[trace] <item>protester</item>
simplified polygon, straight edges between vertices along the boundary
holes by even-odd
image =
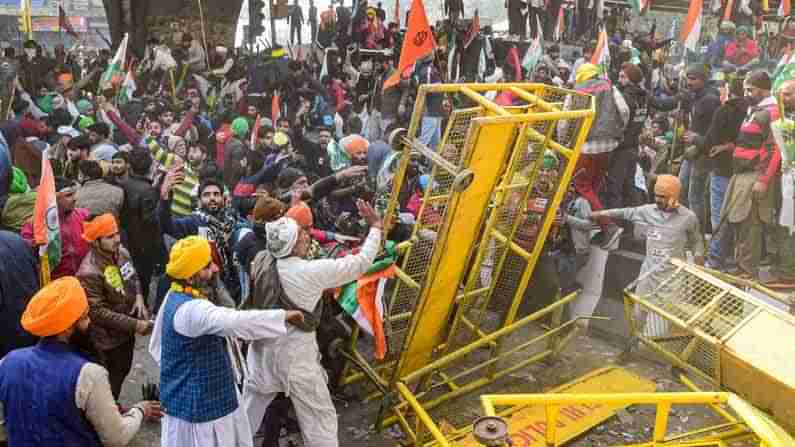
[[[173,280],[170,290],[157,316],[149,351],[161,368],[161,401],[168,411],[162,422],[161,445],[171,447],[252,446],[253,438],[247,417],[238,403],[240,398],[236,385],[236,359],[230,358],[229,349],[237,349],[225,337],[234,337],[246,340],[277,338],[288,332],[287,322],[296,323],[303,321],[303,314],[296,310],[237,311],[219,307],[207,300],[205,292],[218,268],[212,258],[212,251],[209,241],[198,236],[190,236],[178,241],[171,250],[166,272]]]
[[[251,426],[258,426],[268,406],[278,393],[283,392],[292,400],[305,443],[314,446],[338,446],[337,415],[326,384],[325,374],[318,360],[319,352],[315,334],[322,310],[322,295],[324,290],[337,287],[354,280],[366,272],[375,258],[381,238],[382,222],[372,208],[361,200],[357,204],[361,216],[366,219],[370,228],[368,236],[359,253],[335,260],[306,260],[310,244],[309,234],[300,228],[292,218],[285,217],[266,225],[268,250],[261,252],[253,262],[252,276],[255,286],[255,295],[264,294],[267,289],[257,289],[276,280],[283,287],[282,291],[273,290],[276,308],[300,311],[304,317],[303,324],[289,328],[286,336],[271,340],[262,340],[252,344],[247,358],[249,373],[244,390],[244,405]]]
[[[90,328],[89,305],[85,292],[76,278],[68,276],[59,279],[42,288],[29,302],[21,319],[22,328],[41,339],[36,346],[13,351],[0,360],[0,401],[5,409],[6,424],[10,445],[34,445],[46,440],[56,440],[63,445],[97,446],[104,445],[127,445],[139,430],[144,419],[159,419],[162,414],[159,402],[141,401],[121,415],[112,394],[107,371],[101,366],[87,360],[71,342],[77,332],[85,332]]]
[[[91,249],[82,262],[76,276],[85,290],[90,306],[90,315],[92,322],[89,333],[94,346],[98,349],[109,375],[112,393],[115,399],[119,398],[122,385],[132,366],[133,354],[135,346],[135,335],[148,335],[152,329],[141,286],[128,251],[121,244],[119,230],[115,217],[111,214],[104,214],[84,223],[83,239],[91,244]]]

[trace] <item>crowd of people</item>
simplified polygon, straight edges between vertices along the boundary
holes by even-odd
[[[384,235],[382,217],[400,155],[388,142],[391,133],[409,121],[418,85],[460,81],[451,76],[443,50],[417,62],[411,75],[392,88],[381,88],[396,69],[398,41],[397,23],[386,25],[381,7],[354,11],[343,8],[322,13],[316,37],[335,52],[273,49],[254,55],[221,47],[205,48],[189,34],[173,45],[153,39],[139,60],[129,53],[125,82],[107,76],[110,52],[84,59],[57,47],[53,54],[29,40],[20,54],[7,47],[0,62],[0,106],[9,117],[0,123],[0,360],[0,396],[10,445],[126,445],[145,420],[162,418],[162,446],[248,446],[261,426],[266,445],[276,445],[286,400],[291,402],[306,446],[338,446],[336,410],[331,395],[340,371],[327,354],[327,315],[341,312],[328,292],[357,279],[373,265],[383,239],[401,241],[420,212],[424,193],[431,183],[426,162],[412,160],[399,195],[399,217]],[[726,23],[704,60],[677,70],[652,61],[652,47],[639,48],[624,38],[609,67],[591,64],[595,41],[569,56],[551,44],[537,64],[524,67],[517,56],[494,62],[482,75],[490,82],[534,81],[594,95],[596,114],[555,227],[531,280],[542,304],[577,286],[573,280],[593,245],[610,250],[634,228],[646,241],[645,270],[655,282],[666,259],[693,254],[693,261],[746,278],[759,279],[762,265],[771,266],[763,281],[770,287],[795,288],[795,249],[792,175],[773,134],[774,123],[795,111],[795,81],[779,84],[780,104],[772,94],[776,74],[752,68],[759,52],[747,29]],[[61,250],[43,279],[36,223],[38,189],[49,168],[53,172]],[[148,351],[160,367],[159,389],[131,408],[117,405],[130,370],[137,337],[150,336]],[[452,109],[464,99],[433,93],[426,98],[417,139],[436,151]],[[558,157],[545,153],[538,188],[560,175]],[[488,96],[502,106],[523,105],[520,98],[507,92]],[[530,208],[520,233],[532,241],[537,223]]]

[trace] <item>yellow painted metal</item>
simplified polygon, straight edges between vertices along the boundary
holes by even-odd
[[[448,215],[444,225],[447,229],[437,242],[434,256],[428,268],[428,275],[434,279],[423,291],[415,315],[398,367],[396,377],[400,377],[423,366],[429,362],[439,342],[463,275],[467,267],[470,253],[479,236],[480,224],[507,158],[515,126],[510,124],[490,126],[481,129],[476,125],[471,132],[477,135],[468,166],[476,174],[469,187],[450,201]]]
[[[673,259],[669,261],[675,268],[674,273],[646,296],[639,296],[630,289],[625,290],[625,313],[629,321],[632,334],[646,346],[677,366],[715,386],[738,394],[755,406],[766,411],[787,430],[795,433],[795,407],[790,404],[795,398],[795,344],[785,341],[795,339],[795,317],[776,308],[700,268]],[[736,283],[741,286],[761,290],[750,284]]]
[[[795,441],[786,431],[771,420],[763,413],[733,393],[718,392],[656,393],[612,393],[608,394],[592,393],[563,394],[559,393],[502,395],[485,395],[481,397],[484,415],[494,415],[498,406],[526,406],[543,411],[545,415],[545,421],[541,431],[547,446],[557,446],[569,439],[558,436],[565,426],[561,408],[568,406],[579,405],[587,408],[595,406],[616,407],[620,408],[632,405],[652,405],[656,407],[655,424],[651,441],[633,445],[653,447],[689,447],[713,445],[720,446],[744,437],[751,441],[750,445],[777,447],[788,447],[795,445]],[[737,415],[737,422],[706,427],[679,435],[666,437],[669,413],[673,405],[694,405],[705,406],[725,404]],[[468,447],[476,445],[466,441],[454,442],[455,446]],[[524,438],[525,445],[534,446],[533,439]],[[518,433],[509,429],[510,434]]]
[[[416,444],[438,435],[426,425],[419,409],[434,417],[451,412],[450,400],[465,397],[480,387],[500,381],[531,364],[555,356],[576,333],[575,324],[561,320],[564,308],[575,296],[564,297],[548,307],[527,316],[517,314],[528,283],[551,229],[559,205],[569,186],[582,145],[594,117],[593,97],[543,84],[481,84],[421,85],[406,136],[392,145],[402,151],[398,163],[390,165],[391,177],[386,185],[380,184],[378,207],[385,211],[386,232],[397,220],[400,193],[405,191],[410,161],[415,158],[430,168],[430,182],[408,240],[400,244],[401,259],[385,296],[384,332],[387,338],[387,358],[377,362],[361,345],[358,329],[346,347],[347,357],[359,365],[346,364],[340,384],[365,386],[364,394],[373,397],[379,392],[362,379],[367,379],[390,391],[385,398],[382,425],[398,422]],[[428,94],[454,95],[473,106],[452,111],[439,146],[434,152],[416,142]],[[487,91],[513,91],[525,104],[504,108],[483,96]],[[557,169],[541,172],[544,153],[551,152],[561,161]],[[547,318],[548,327],[535,325],[540,318]],[[463,426],[454,422],[448,424],[458,430]],[[415,400],[405,399],[406,390]]]

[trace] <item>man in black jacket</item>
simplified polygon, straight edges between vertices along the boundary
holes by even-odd
[[[630,111],[629,121],[624,131],[624,135],[620,144],[610,155],[610,160],[606,182],[605,205],[608,209],[618,208],[641,205],[642,201],[637,193],[635,181],[638,157],[638,140],[648,115],[648,94],[641,86],[643,79],[643,74],[639,67],[628,62],[623,64],[618,80],[619,86]]]
[[[120,183],[125,192],[125,200],[120,213],[120,222],[126,238],[123,245],[128,248],[144,294],[148,295],[151,278],[156,272],[158,266],[162,265],[165,258],[165,250],[157,214],[157,208],[159,201],[158,193],[147,176],[152,163],[152,158],[148,148],[136,147],[129,153],[129,165],[131,173],[128,179]]]
[[[687,91],[673,98],[662,100],[654,100],[653,106],[658,109],[666,111],[674,110],[680,100],[682,109],[689,115],[689,126],[681,140],[685,146],[685,158],[680,169],[679,176],[682,185],[680,201],[682,205],[692,210],[697,216],[703,232],[706,227],[706,187],[709,175],[705,144],[705,136],[712,122],[714,114],[721,104],[718,92],[712,87],[707,85],[709,70],[704,64],[692,64],[687,71]]]
[[[732,151],[742,123],[746,117],[747,111],[750,105],[749,100],[744,95],[742,88],[743,80],[739,79],[728,87],[730,96],[728,100],[718,108],[705,138],[705,147],[708,153],[711,174],[710,179],[710,199],[711,221],[713,236],[710,241],[707,259],[707,266],[719,270],[727,269],[733,260],[733,237],[728,224],[721,225],[721,210],[729,183],[732,176]]]

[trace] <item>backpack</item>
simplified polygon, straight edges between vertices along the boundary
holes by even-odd
[[[294,304],[287,296],[282,287],[277,268],[277,259],[271,255],[268,250],[262,250],[256,256],[251,264],[252,290],[248,298],[239,307],[244,310],[265,310],[272,309],[295,310],[301,311],[304,315],[304,321],[293,324],[303,331],[308,332],[315,331],[319,325],[323,308],[323,299],[319,300],[314,310],[310,312]]]

